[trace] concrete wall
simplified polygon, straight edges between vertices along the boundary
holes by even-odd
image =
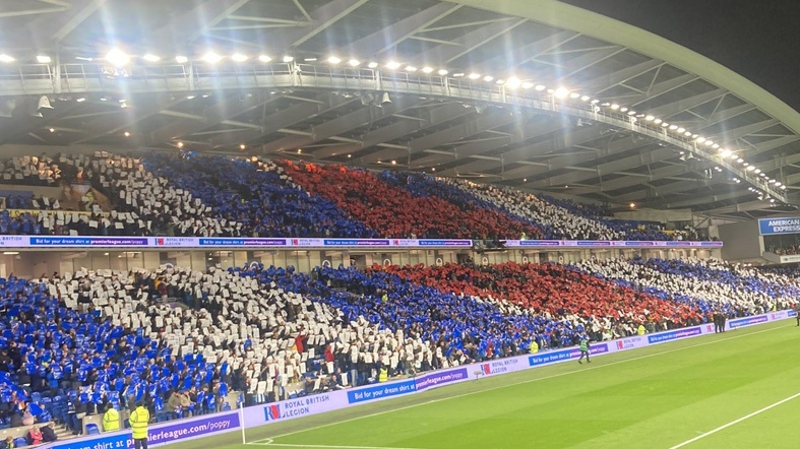
[[[759,235],[758,222],[754,220],[718,226],[719,238],[725,243],[720,253],[724,259],[733,261],[760,258],[764,250],[763,245],[763,241]]]

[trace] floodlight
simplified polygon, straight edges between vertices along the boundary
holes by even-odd
[[[260,55],[258,58],[259,61],[265,63],[272,61],[272,58],[266,55]]]
[[[434,70],[433,68],[426,66],[427,67],[423,67],[422,72],[428,74],[432,73]]]
[[[248,56],[240,53],[236,53],[231,56],[231,60],[232,60],[236,62],[245,62],[248,58]]]
[[[181,55],[175,57],[176,62],[180,64],[184,64],[188,62],[189,60],[189,58],[185,56],[179,56]]]
[[[509,88],[515,88],[520,87],[522,83],[520,79],[516,77],[511,77],[506,81],[505,85]]]
[[[468,75],[469,80],[470,79],[475,80],[479,78],[480,78],[480,74],[476,73],[472,73]]]
[[[369,62],[368,64],[368,68],[373,69],[377,68],[379,64],[376,62]]]
[[[129,56],[118,48],[114,48],[106,54],[105,59],[110,63],[115,66],[123,66],[128,64],[130,60]]]
[[[222,59],[219,55],[212,51],[210,51],[203,55],[202,60],[208,63],[213,64],[217,63],[218,62]]]
[[[148,53],[149,54],[145,54],[143,57],[144,60],[150,62],[158,62],[161,58],[158,56],[157,55]]]
[[[441,76],[446,76],[449,72],[445,69],[440,69],[437,73]]]
[[[399,68],[401,64],[397,62],[393,61],[389,61],[386,65],[387,68],[391,70],[395,70]]]
[[[335,56],[332,56],[328,58],[327,61],[328,62],[332,64],[339,64],[341,61],[341,59]]]
[[[360,61],[356,59],[352,59],[348,61],[348,64],[353,67],[356,67],[360,65]]]
[[[50,56],[44,55],[38,55],[36,58],[38,63],[46,64],[51,62],[52,60]]]

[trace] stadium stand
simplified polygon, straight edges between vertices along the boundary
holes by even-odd
[[[53,419],[77,431],[82,428],[78,414],[98,415],[109,403],[121,410],[143,398],[159,421],[217,411],[237,402],[239,391],[248,403],[260,403],[380,381],[385,378],[575,344],[584,333],[597,341],[634,335],[644,325],[651,332],[707,322],[716,310],[734,318],[790,307],[800,291],[797,277],[713,260],[588,260],[569,267],[553,264],[452,265],[433,267],[316,268],[308,274],[256,264],[229,270],[210,268],[208,273],[169,267],[156,271],[119,272],[102,270],[29,280],[10,277],[0,282],[0,396],[4,400],[0,425],[19,424],[27,409],[40,423]]]
[[[658,224],[613,220],[602,207],[574,203],[510,189],[436,178],[423,174],[389,171],[377,173],[340,166],[284,161],[277,162],[198,156],[190,152],[133,157],[98,151],[90,155],[76,154],[8,159],[0,168],[3,178],[21,184],[58,186],[82,183],[92,190],[81,197],[79,207],[66,211],[56,198],[36,198],[23,192],[7,194],[7,208],[21,212],[0,214],[0,234],[135,236],[147,235],[190,236],[459,238],[484,239],[665,240],[690,238],[685,232],[663,232]],[[94,197],[106,197],[106,204]]]

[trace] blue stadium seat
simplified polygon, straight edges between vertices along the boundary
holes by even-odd
[[[97,425],[93,423],[91,423],[86,425],[86,430],[88,435],[95,435],[100,433],[100,431]]]

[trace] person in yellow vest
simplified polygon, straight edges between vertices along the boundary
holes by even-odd
[[[532,340],[530,346],[530,354],[533,354],[538,353],[539,349],[538,343],[534,340]]]
[[[134,441],[135,449],[147,449],[148,426],[150,419],[149,411],[145,408],[141,402],[138,402],[135,410],[131,413],[129,421],[132,431],[132,437]]]
[[[119,413],[110,403],[103,417],[102,423],[104,432],[108,432],[117,431],[120,429],[120,418]]]
[[[638,335],[645,335],[646,331],[646,330],[643,324],[640,324],[638,327],[637,331]]]
[[[381,367],[380,370],[378,382],[381,383],[386,382],[388,379],[388,369],[384,367]]]

